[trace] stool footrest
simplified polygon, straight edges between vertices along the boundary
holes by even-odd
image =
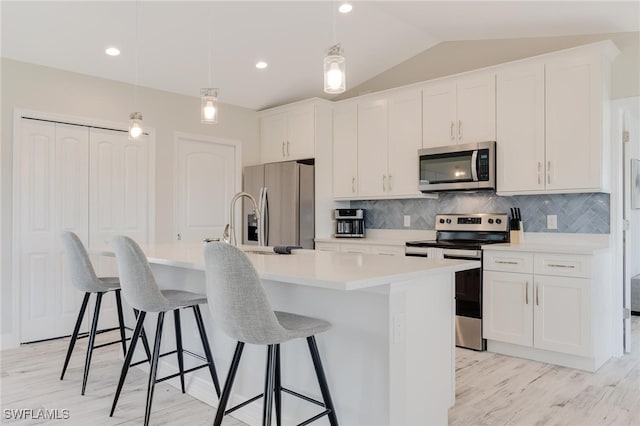
[[[156,383],[158,383],[180,376],[180,372],[158,379],[156,379]],[[185,370],[184,370],[183,374],[187,374],[193,372],[202,368],[208,367],[208,364],[204,364],[202,365]]]
[[[225,411],[224,415],[226,415],[243,407],[263,397],[264,395],[265,394],[260,394],[250,399],[231,408]]]
[[[187,354],[202,361],[206,362],[208,361],[205,357],[190,351],[183,348],[183,353]]]
[[[94,345],[93,349],[94,348],[95,349],[120,343],[123,341],[121,340],[118,340],[106,343],[105,343],[98,345]],[[125,341],[131,340],[131,338],[126,338]]]
[[[326,405],[322,402],[309,397],[296,392],[286,388],[282,387],[281,389],[282,391],[302,399],[320,406],[326,409]]]
[[[303,422],[298,424],[297,426],[304,426],[309,424],[317,420],[326,415],[328,415],[331,413],[331,409],[328,409],[324,411],[315,416],[310,418]]]
[[[95,334],[100,334],[113,331],[115,330],[119,330],[119,327],[114,327],[112,328],[100,330],[97,330]],[[86,338],[90,336],[90,332],[82,332],[84,333],[80,333],[77,335],[77,339]]]

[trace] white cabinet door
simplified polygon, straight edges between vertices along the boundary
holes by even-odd
[[[534,339],[534,344],[536,348],[583,356],[591,356],[591,295],[590,286],[592,281],[588,279],[546,276],[536,276],[535,280]]]
[[[384,196],[387,185],[387,109],[386,97],[377,97],[364,100],[358,103],[358,190],[359,196]]]
[[[261,117],[260,122],[260,159],[261,163],[266,163],[282,161],[286,160],[287,124],[287,112],[279,112]]]
[[[315,108],[313,104],[298,106],[289,110],[287,120],[286,160],[292,160],[315,158],[315,137],[314,139],[315,131]]]
[[[487,141],[496,141],[496,124],[495,79],[495,74],[489,74],[464,78],[457,80],[457,143],[467,143]]]
[[[602,188],[602,85],[600,56],[579,56],[573,55],[546,62],[546,156],[547,176],[546,189],[551,190],[573,190],[580,189],[590,190]]]
[[[176,223],[176,237],[183,241],[194,242],[200,242],[205,238],[217,238],[222,236],[225,225],[230,222],[229,211],[230,202],[234,194],[240,190],[238,183],[239,174],[236,147],[226,143],[217,143],[212,140],[205,140],[186,135],[179,135],[176,139],[175,155],[176,159],[175,177],[176,185],[175,203]],[[237,221],[235,231],[239,239],[243,236]],[[241,207],[238,201],[237,210]]]
[[[421,193],[417,190],[418,181],[418,151],[422,145],[422,96],[418,89],[395,92],[387,97],[388,117],[388,166],[387,191],[388,195],[417,195]]]
[[[533,288],[533,275],[503,272],[485,271],[483,275],[483,337],[492,340],[528,346],[533,346],[533,307],[534,301],[532,296]]]
[[[497,192],[520,192],[545,190],[544,166],[545,162],[544,79],[544,64],[539,63],[514,66],[500,70],[497,75]]]
[[[18,277],[21,294],[20,314],[21,318],[20,342],[28,342],[68,335],[73,328],[83,294],[70,283],[59,235],[64,229],[74,232],[87,244],[88,210],[88,128],[23,119],[21,123],[21,139],[17,152],[19,160],[16,164],[19,169],[19,226]]]
[[[423,148],[451,145],[456,143],[457,137],[456,89],[456,85],[455,81],[448,81],[428,85],[423,90]]]
[[[346,198],[357,195],[357,181],[358,145],[357,122],[358,118],[357,109],[357,103],[353,102],[347,103],[338,103],[334,105],[333,112],[333,195],[335,198],[346,197]]]

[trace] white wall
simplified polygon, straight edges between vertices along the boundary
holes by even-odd
[[[2,337],[13,332],[12,315],[12,248],[11,244],[12,236],[13,109],[17,107],[31,110],[127,124],[129,113],[133,112],[134,104],[133,100],[134,86],[127,84],[11,60],[3,58],[1,64],[1,84],[2,90],[1,113],[1,149],[0,154],[1,192],[0,205],[2,209],[0,217],[1,252],[0,315]],[[242,141],[243,165],[259,163],[259,158],[257,114],[251,110],[221,103],[219,123],[215,125],[200,124],[200,106],[199,93],[191,97],[140,87],[138,91],[138,110],[144,114],[144,126],[156,129],[156,157],[156,242],[164,242],[172,240],[174,218],[173,169],[173,150],[174,132],[181,132],[226,138]],[[224,101],[224,88],[221,88],[221,101]]]

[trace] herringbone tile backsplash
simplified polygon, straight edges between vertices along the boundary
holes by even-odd
[[[435,229],[435,215],[439,213],[509,213],[510,207],[519,207],[522,214],[525,232],[591,233],[596,234],[610,234],[610,195],[603,193],[514,196],[498,196],[492,192],[480,193],[440,193],[438,199],[383,200],[351,201],[351,208],[365,208],[365,226],[370,229]],[[557,215],[558,230],[547,229],[547,215]],[[403,227],[403,215],[411,215],[411,226],[407,228]]]

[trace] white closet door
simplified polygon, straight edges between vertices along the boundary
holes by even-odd
[[[238,152],[235,144],[203,139],[187,135],[177,135],[175,151],[176,162],[175,189],[176,235],[183,241],[200,242],[205,238],[218,238],[222,236],[225,225],[229,222],[229,205],[234,194],[240,190]],[[242,241],[242,202],[238,201],[236,207],[236,234],[238,241]]]
[[[83,294],[70,283],[60,241],[61,230],[74,231],[86,244],[87,240],[88,206],[88,129],[84,127],[59,124],[48,122],[23,119],[21,125],[22,133],[18,154],[20,171],[19,178],[19,268],[18,272],[21,292],[21,342],[41,340],[71,334]]]
[[[109,245],[114,235],[127,235],[143,246],[148,240],[148,169],[149,165],[148,142],[144,137],[139,140],[129,140],[126,132],[98,129],[90,129],[89,150],[89,198],[89,247],[103,247]],[[118,276],[118,271],[115,259],[102,256],[92,256],[92,260],[98,276]],[[100,313],[102,327],[112,327],[117,325],[117,315],[113,296],[103,299],[103,306]]]

